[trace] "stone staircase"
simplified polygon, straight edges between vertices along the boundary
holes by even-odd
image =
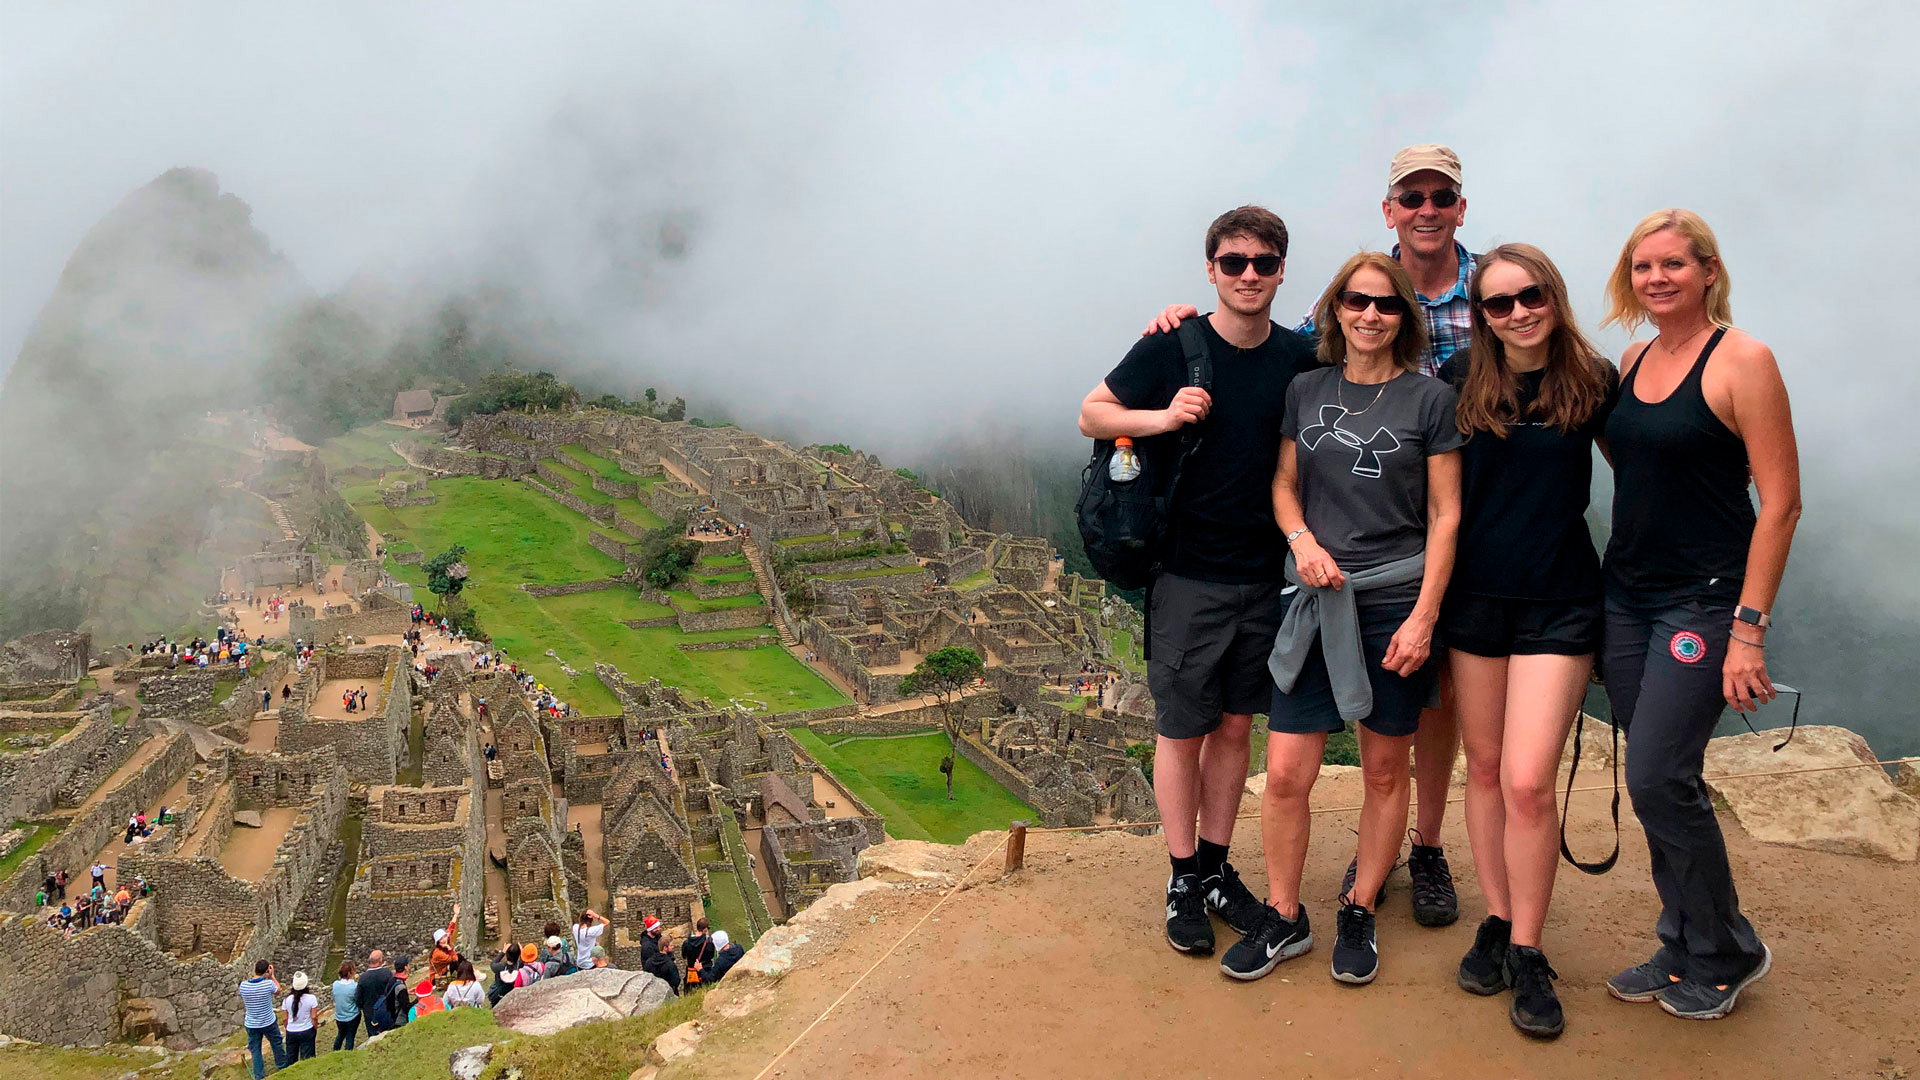
[[[274,521],[281,531],[283,540],[293,540],[297,538],[297,534],[293,528],[290,517],[283,504],[276,500],[268,498],[266,502]]]
[[[775,601],[777,588],[758,546],[753,540],[742,538],[741,549],[754,573],[757,589],[761,596],[766,599],[772,614],[772,621],[783,646],[789,648],[797,646],[800,642],[785,619],[781,617],[779,605]]]

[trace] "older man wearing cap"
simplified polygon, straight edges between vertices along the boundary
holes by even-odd
[[[1420,357],[1421,373],[1437,377],[1440,366],[1469,347],[1471,327],[1469,284],[1476,265],[1475,256],[1454,238],[1466,211],[1460,159],[1452,149],[1433,143],[1405,147],[1392,158],[1381,208],[1386,225],[1399,239],[1390,252],[1412,278],[1429,329],[1428,347]],[[1452,771],[1459,744],[1458,725],[1442,675],[1442,703],[1422,712],[1413,753],[1418,807],[1412,848],[1408,860],[1415,920],[1425,926],[1447,926],[1458,919],[1458,899],[1440,840]],[[1189,304],[1165,308],[1146,332],[1168,332],[1199,312]],[[1352,891],[1358,859],[1349,865],[1341,891],[1343,896]],[[1312,339],[1316,333],[1311,311],[1296,329]]]

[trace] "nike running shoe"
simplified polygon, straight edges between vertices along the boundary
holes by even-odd
[[[1359,905],[1348,903],[1338,911],[1336,936],[1331,965],[1333,978],[1344,983],[1362,985],[1372,982],[1378,971],[1378,953],[1375,928],[1375,915]]]
[[[1198,874],[1184,874],[1170,879],[1166,892],[1166,933],[1169,944],[1178,952],[1210,956],[1214,949],[1214,936],[1211,922],[1206,912]]]
[[[1413,910],[1416,922],[1423,926],[1438,927],[1450,925],[1458,920],[1458,900],[1447,860],[1441,847],[1419,844],[1416,839],[1408,858],[1408,868],[1412,883]]]
[[[1296,918],[1288,920],[1268,904],[1260,904],[1261,918],[1258,926],[1225,952],[1221,965],[1222,972],[1230,977],[1244,981],[1256,980],[1270,973],[1279,962],[1304,954],[1312,948],[1313,942],[1309,920],[1303,904],[1299,906]]]
[[[1558,977],[1540,949],[1524,946],[1513,946],[1506,952],[1505,979],[1515,989],[1509,1012],[1511,1022],[1521,1032],[1537,1038],[1556,1038],[1563,1032],[1565,1024],[1563,1010],[1551,983]]]
[[[1661,1007],[1670,1014],[1686,1019],[1713,1020],[1722,1018],[1732,1012],[1741,991],[1768,973],[1771,965],[1771,952],[1763,945],[1763,955],[1753,970],[1741,979],[1727,984],[1710,984],[1687,977],[1674,984],[1658,997]]]
[[[1206,911],[1219,916],[1242,937],[1252,934],[1259,929],[1264,918],[1264,911],[1271,910],[1248,890],[1231,864],[1223,863],[1220,872],[1202,879],[1201,886]]]
[[[1489,914],[1477,929],[1474,944],[1461,960],[1457,974],[1457,982],[1463,989],[1478,995],[1489,996],[1507,989],[1506,968],[1512,924],[1506,920]]]

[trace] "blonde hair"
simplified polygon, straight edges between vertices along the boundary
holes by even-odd
[[[1321,296],[1314,309],[1314,324],[1319,334],[1317,356],[1321,363],[1337,366],[1346,360],[1347,344],[1337,313],[1340,307],[1339,294],[1346,290],[1351,279],[1360,269],[1370,267],[1383,273],[1407,307],[1392,346],[1395,364],[1403,370],[1413,372],[1420,370],[1420,359],[1428,345],[1428,329],[1421,302],[1408,274],[1396,259],[1379,251],[1361,251],[1348,259],[1337,272]]]
[[[1632,263],[1634,249],[1648,237],[1663,230],[1673,230],[1686,239],[1691,257],[1715,270],[1714,280],[1706,289],[1704,300],[1709,320],[1718,327],[1732,326],[1729,275],[1720,255],[1715,233],[1699,215],[1689,210],[1671,208],[1652,213],[1639,222],[1628,237],[1606,287],[1608,310],[1600,325],[1617,325],[1630,331],[1651,319],[1632,287]]]

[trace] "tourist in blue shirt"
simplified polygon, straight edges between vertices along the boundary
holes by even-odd
[[[342,961],[338,971],[338,978],[332,985],[332,993],[336,1031],[333,1047],[336,1051],[343,1049],[353,1050],[361,1015],[357,1001],[358,984],[356,968],[352,960]]]
[[[261,1048],[262,1038],[271,1044],[276,1070],[288,1065],[284,1042],[275,1016],[275,999],[280,986],[272,976],[272,963],[262,958],[255,965],[255,976],[239,984],[239,993],[245,1008],[244,1022],[255,1080],[264,1080],[265,1070]]]

